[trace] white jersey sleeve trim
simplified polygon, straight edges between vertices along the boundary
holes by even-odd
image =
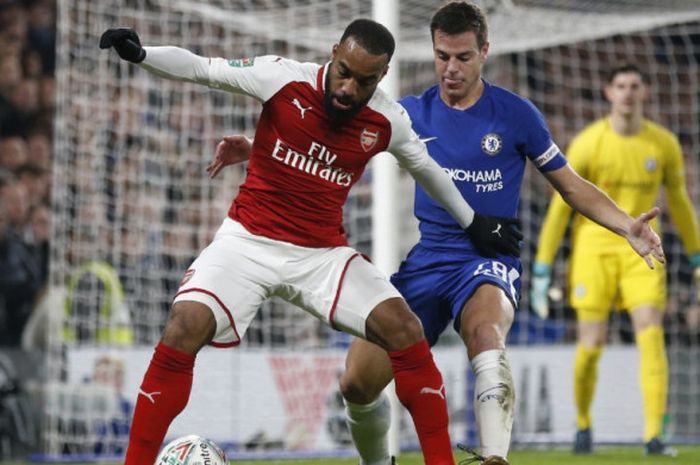
[[[288,83],[294,81],[305,81],[315,86],[316,74],[320,65],[313,63],[302,63],[276,56],[265,56],[231,60],[220,58],[204,58],[180,47],[165,46],[151,47],[145,47],[146,57],[141,66],[151,72],[165,78],[201,84],[212,88],[251,96],[261,101],[266,101]]]
[[[409,116],[403,107],[388,97],[385,93],[378,89],[369,104],[374,109],[380,112],[391,122],[391,138],[387,149],[424,189],[431,197],[442,205],[464,229],[473,222],[474,211],[461,194],[450,177],[446,173],[429,154],[425,145],[413,130]]]

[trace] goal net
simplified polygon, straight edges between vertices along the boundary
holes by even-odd
[[[227,168],[217,179],[209,180],[205,170],[223,134],[253,134],[261,106],[249,98],[155,77],[97,47],[101,33],[108,27],[133,26],[146,44],[181,46],[201,55],[237,59],[274,53],[304,61],[325,62],[345,25],[354,18],[372,16],[372,0],[209,0],[198,2],[179,0],[58,0],[58,55],[53,196],[54,234],[51,246],[51,291],[47,297],[47,381],[44,388],[43,454],[47,458],[65,455],[121,455],[124,451],[129,414],[153,348],[166,321],[171,301],[189,263],[212,237],[245,175],[245,166]],[[530,98],[543,111],[559,147],[565,147],[577,131],[607,110],[600,93],[606,68],[624,61],[636,62],[649,73],[653,92],[646,114],[678,135],[683,146],[691,199],[700,206],[700,8],[695,1],[655,1],[485,0],[481,3],[490,16],[491,52],[484,73],[489,80]],[[240,347],[227,350],[206,349],[198,356],[192,400],[170,429],[167,438],[198,433],[222,444],[232,457],[334,454],[351,453],[337,385],[349,339],[282,301],[272,300],[262,308]],[[538,233],[551,190],[531,166],[527,169],[520,211],[525,233],[523,297],[509,341],[519,396],[514,442],[570,442],[574,429],[570,379],[574,328],[572,312],[555,301],[552,319],[543,322],[528,310],[529,270]],[[663,236],[669,263],[669,297],[666,324],[671,373],[667,435],[673,441],[700,440],[700,367],[694,362],[700,354],[700,308],[693,306],[690,268],[675,230],[663,214]],[[595,434],[597,442],[642,441],[630,323],[617,315],[611,324],[609,354],[604,356],[600,383],[617,382],[623,368],[632,370],[619,385],[631,389],[600,396],[592,413],[603,419]],[[401,94],[418,93],[435,82],[428,22],[439,1],[401,0],[398,50],[393,66],[400,69]],[[473,384],[459,339],[448,333],[435,352],[450,393],[452,440],[476,444],[471,400]],[[353,190],[345,209],[345,226],[352,246],[372,254],[372,169]],[[404,172],[400,176],[399,255],[404,256],[418,236],[412,214],[413,182]],[[401,418],[401,447],[417,447],[409,419]],[[567,244],[555,264],[555,282],[563,283]],[[623,413],[609,425],[604,414],[608,405],[622,405]]]

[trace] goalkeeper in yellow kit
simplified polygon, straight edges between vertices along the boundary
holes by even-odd
[[[578,214],[572,224],[572,249],[569,267],[569,303],[577,311],[578,341],[574,370],[574,393],[577,410],[577,431],[574,447],[575,453],[591,453],[592,445],[590,409],[597,379],[597,366],[606,338],[609,313],[612,307],[629,310],[640,354],[640,379],[645,419],[644,438],[647,454],[675,455],[675,450],[665,445],[660,438],[667,400],[668,370],[662,323],[666,299],[665,267],[658,263],[652,270],[629,248],[625,240]],[[696,282],[700,288],[700,237],[697,217],[686,191],[682,152],[677,138],[669,131],[643,117],[643,104],[648,92],[645,77],[635,65],[623,65],[610,72],[604,94],[612,107],[609,115],[592,123],[576,136],[567,151],[570,164],[582,176],[602,189],[628,214],[635,217],[655,205],[661,186],[665,189],[670,213],[688,253]],[[531,305],[542,318],[548,315],[547,294],[551,278],[551,266],[573,210],[556,193],[549,207],[540,235],[531,288]]]

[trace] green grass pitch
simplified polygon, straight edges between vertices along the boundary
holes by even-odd
[[[644,455],[642,447],[625,447],[609,448],[600,446],[593,455],[585,456],[573,455],[569,449],[543,450],[514,450],[509,456],[510,465],[651,465],[700,465],[700,446],[686,447],[678,447],[679,453],[678,457],[649,457]],[[304,460],[303,463],[310,465],[357,465],[357,459],[327,459],[323,460]],[[287,461],[237,461],[233,460],[231,465],[283,465],[301,462]],[[422,458],[417,454],[406,454],[400,456],[397,460],[398,465],[422,465]],[[455,456],[457,462],[468,455],[464,452],[456,451]]]
[[[516,450],[510,453],[509,458],[511,465],[648,465],[700,465],[700,445],[698,446],[686,446],[676,447],[679,451],[678,457],[649,457],[644,455],[642,447],[599,447],[594,454],[586,456],[573,455],[569,449],[541,450]],[[297,463],[302,463],[310,465],[357,465],[357,459],[321,459],[317,460],[289,461],[232,461],[232,465],[281,465]],[[400,456],[397,460],[398,465],[422,465],[422,458],[417,454],[406,454]],[[468,455],[463,452],[455,450],[455,457],[458,462]]]
[[[569,449],[539,450],[516,450],[511,452],[509,459],[511,465],[700,465],[700,445],[696,446],[681,446],[676,448],[680,451],[678,457],[650,457],[643,454],[641,446],[633,447],[611,447],[599,446],[594,454],[586,456],[573,455]],[[294,464],[317,465],[357,465],[357,459],[322,459],[255,461],[238,461],[234,459],[230,465],[290,465]],[[417,454],[404,454],[399,457],[397,461],[399,465],[422,465],[421,457]],[[457,462],[467,456],[464,452],[454,451]],[[29,465],[29,462],[0,462],[3,465]],[[98,465],[119,465],[100,461]],[[84,462],[80,464],[65,464],[68,465],[86,465]]]

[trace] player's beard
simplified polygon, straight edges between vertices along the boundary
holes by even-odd
[[[330,90],[330,73],[327,73],[325,81],[324,104],[324,108],[331,121],[335,125],[343,125],[352,119],[367,103],[371,97],[371,96],[364,100],[353,104],[346,110],[341,110],[335,107],[332,102],[333,96],[332,92]]]

